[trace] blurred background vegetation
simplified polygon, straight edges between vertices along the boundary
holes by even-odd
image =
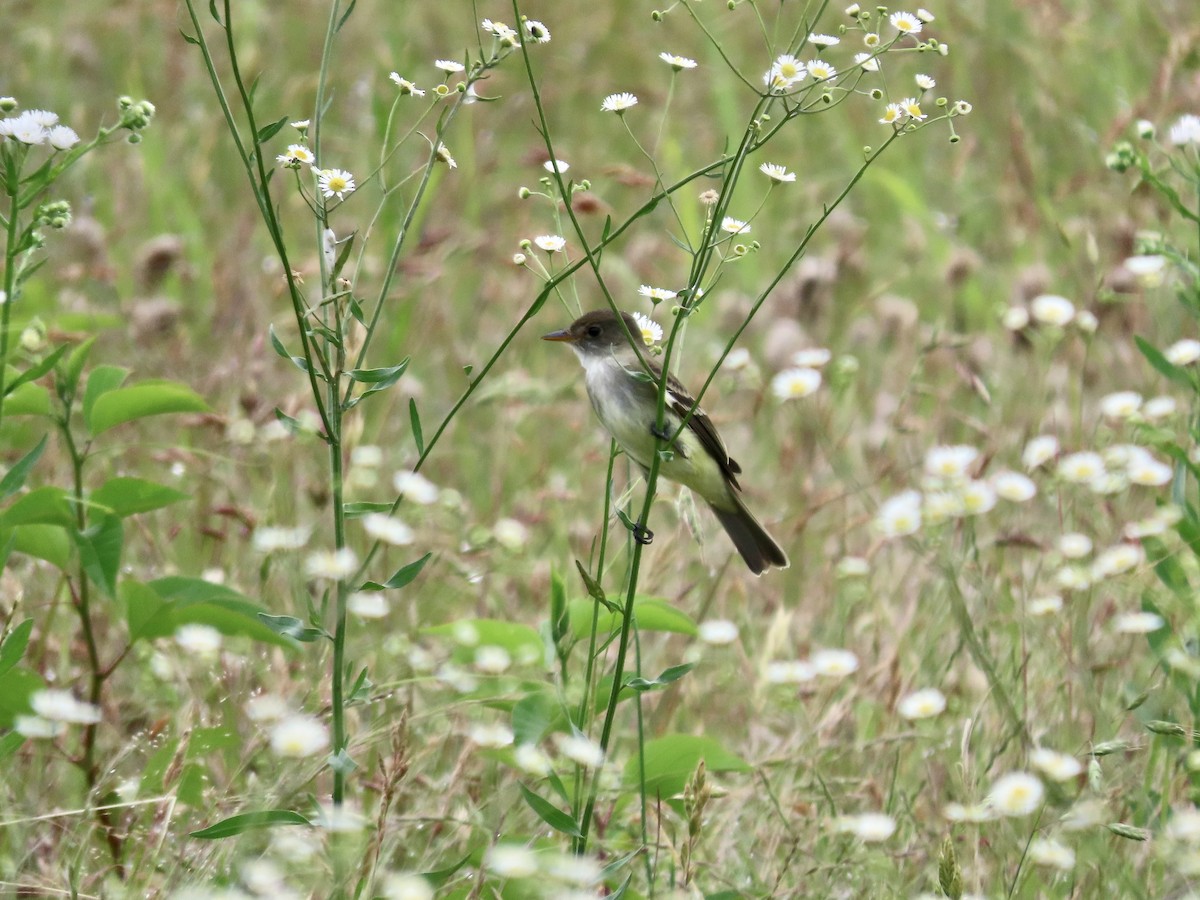
[[[1115,389],[1162,390],[1129,341],[1135,331],[1163,344],[1181,333],[1184,319],[1164,293],[1147,298],[1121,268],[1139,229],[1171,227],[1156,200],[1104,167],[1104,153],[1142,117],[1161,124],[1200,107],[1200,23],[1191,2],[955,0],[937,7],[930,31],[951,46],[948,58],[906,56],[892,66],[937,77],[936,95],[973,103],[954,144],[941,126],[903,137],[864,180],[746,334],[754,366],[719,376],[706,403],[745,470],[750,503],[789,549],[793,568],[760,580],[745,577],[710,518],[697,516],[704,547],[694,548],[675,489],[665,491],[642,585],[701,618],[721,615],[741,625],[743,648],[669,695],[652,724],[728,737],[745,757],[770,765],[812,766],[819,756],[849,794],[879,792],[870,740],[879,712],[856,705],[922,679],[975,695],[957,634],[943,615],[923,607],[930,576],[919,559],[885,555],[866,588],[835,580],[838,558],[874,550],[866,522],[879,498],[909,484],[927,445],[965,441],[1014,466],[1026,436],[1052,430],[1068,445],[1085,446],[1095,433],[1094,396]],[[61,185],[77,212],[73,228],[52,240],[18,317],[38,315],[58,338],[101,332],[94,357],[188,382],[210,401],[214,415],[127,431],[118,464],[126,471],[170,470],[195,500],[189,514],[145,517],[146,553],[127,564],[148,574],[216,570],[276,613],[303,615],[292,574],[269,570],[249,549],[253,524],[320,523],[329,496],[317,443],[266,439],[275,406],[299,415],[306,386],[267,345],[267,325],[294,332],[281,279],[197,53],[179,37],[187,16],[174,0],[61,4],[0,0],[1,94],[54,112],[83,135],[114,118],[117,95],[147,96],[159,111],[142,144],[93,153]],[[423,627],[481,614],[538,625],[546,616],[551,568],[570,574],[598,535],[607,440],[591,419],[574,359],[536,339],[601,301],[584,278],[519,337],[424,471],[449,497],[411,522],[436,558],[386,623],[388,638],[362,627],[352,637],[355,655],[406,698],[404,655]],[[520,240],[556,230],[546,205],[516,197],[543,176],[544,151],[516,57],[479,91],[499,101],[468,106],[446,141],[459,168],[442,169],[385,312],[384,365],[411,353],[414,362],[397,388],[363,405],[359,443],[383,446],[388,470],[414,462],[406,403],[415,396],[427,424],[439,420],[541,286],[510,262]],[[604,95],[629,89],[642,101],[627,117],[645,145],[653,143],[670,76],[659,51],[694,57],[701,66],[679,76],[657,157],[674,177],[706,163],[741,132],[753,99],[680,10],[653,24],[648,3],[532,4],[522,12],[549,25],[555,39],[533,57],[560,156],[593,185],[583,217],[594,236],[609,213],[618,222],[649,194],[653,175],[612,116],[598,111]],[[433,58],[457,58],[476,42],[480,17],[512,20],[506,5],[361,1],[338,38],[323,161],[363,176],[375,166],[397,72],[427,88],[436,82]],[[753,229],[763,250],[728,270],[715,299],[691,323],[680,375],[702,376],[753,297],[885,132],[876,104],[859,97],[790,129],[762,158],[799,172],[798,183],[774,189]],[[245,72],[261,76],[256,102],[263,121],[310,118],[327,4],[238,2],[239,51]],[[865,660],[863,685],[798,724],[796,711],[745,695],[761,654],[848,645]],[[210,703],[298,669],[297,661],[275,658],[223,673],[218,684],[154,682],[131,673],[127,714],[138,721],[179,714],[195,722],[221,720]],[[687,261],[667,238],[674,221],[663,207],[607,253],[608,277],[626,308],[643,310],[637,285],[681,286]],[[1053,352],[998,328],[998,310],[1044,292],[1062,293],[1100,318],[1098,335]],[[778,407],[766,383],[802,346],[824,346],[860,361],[857,377],[811,401]],[[696,4],[728,55],[755,81],[774,56],[747,5]],[[1076,749],[1112,710],[1093,697],[1090,722],[1056,686],[1073,677],[1056,659],[1032,707]],[[432,706],[456,725],[422,724],[430,742],[414,752],[429,795],[464,768],[451,732],[470,709]],[[290,221],[298,267],[316,277],[312,219],[278,172],[274,183]],[[374,290],[401,212],[390,205],[371,226],[378,239],[363,258],[360,288]],[[237,749],[205,766],[215,806],[236,811]],[[367,183],[334,217],[339,234],[365,229],[378,193]],[[1064,523],[1046,508],[991,536],[1045,536]],[[768,33],[817,9],[787,2],[760,4]],[[1001,557],[987,574],[1014,591],[1036,565]],[[751,850],[731,828],[711,855],[749,869]],[[8,595],[45,589],[27,567],[5,572]],[[529,529],[523,542],[497,541],[492,528],[507,517]],[[755,210],[766,187],[749,178],[732,212]],[[402,148],[393,172],[417,167],[426,150],[419,140]],[[386,730],[386,704],[358,727],[366,743]],[[355,499],[391,499],[389,480],[355,488]],[[1122,520],[1099,511],[1077,512],[1116,535]],[[872,872],[919,884],[899,859]],[[676,660],[682,647],[655,638],[646,653]],[[939,834],[934,823],[916,853],[928,864]],[[414,869],[437,862],[429,847],[406,860]],[[476,773],[465,798],[477,797],[493,776]],[[817,28],[835,32],[843,13],[831,8]],[[810,801],[793,796],[787,812],[804,820]],[[938,782],[915,762],[911,785]],[[684,217],[698,222],[701,208],[680,197]],[[378,575],[412,555],[392,550]],[[216,817],[197,807],[192,827]],[[70,645],[56,648],[65,676]]]

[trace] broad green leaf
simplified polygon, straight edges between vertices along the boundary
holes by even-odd
[[[0,515],[0,525],[7,527],[34,524],[46,524],[67,527],[75,527],[76,521],[69,496],[64,489],[53,486],[43,486],[35,489],[21,496]]]
[[[523,797],[532,810],[549,826],[562,833],[577,838],[583,836],[578,825],[572,817],[532,791],[523,784],[518,783]]]
[[[258,641],[284,647],[295,647],[294,643],[278,634],[258,617],[264,611],[243,595],[223,585],[217,585],[202,579],[174,576],[142,584],[127,579],[121,582],[120,595],[125,604],[131,640],[151,639],[173,635],[180,625],[192,623],[207,624],[229,636],[245,636]]]
[[[16,715],[29,714],[30,710],[29,697],[46,686],[44,680],[34,672],[22,667],[15,667],[0,675],[0,728],[11,728]]]
[[[103,395],[120,387],[129,376],[130,370],[123,367],[108,365],[99,365],[89,373],[83,396],[82,413],[85,423],[90,423],[96,401]]]
[[[698,632],[696,623],[689,615],[673,606],[663,598],[640,596],[635,597],[635,614],[639,630],[685,634],[694,637]],[[593,615],[593,601],[589,599],[577,599],[569,604],[571,626],[577,638],[584,638],[589,634]],[[598,619],[598,627],[601,634],[609,633],[619,630],[621,623],[621,614],[601,610]]]
[[[185,385],[167,381],[150,381],[126,388],[119,388],[110,391],[97,398],[91,412],[91,416],[86,420],[90,433],[99,434],[118,425],[150,416],[190,412],[205,412],[210,409],[201,397]]]
[[[0,501],[5,500],[17,493],[23,486],[31,469],[35,465],[45,448],[49,436],[44,434],[38,444],[34,447],[12,466],[0,481]]]
[[[541,660],[543,651],[542,639],[536,630],[529,626],[505,620],[491,619],[466,619],[422,629],[422,634],[453,639],[473,654],[475,646],[498,646],[506,650],[514,660]]]
[[[6,759],[17,751],[26,739],[18,731],[11,731],[0,738],[0,760]]]
[[[33,619],[25,619],[11,630],[0,645],[0,675],[12,669],[22,658],[28,645],[33,626]]]
[[[32,524],[18,526],[11,529],[0,529],[0,543],[6,544],[11,537],[13,550],[47,562],[64,571],[70,562],[71,548],[70,532],[74,529],[55,525]]]
[[[82,532],[75,532],[76,545],[79,549],[81,563],[88,577],[109,597],[116,597],[116,585],[123,545],[123,524],[121,519],[114,515],[105,515]]]
[[[3,411],[5,415],[35,415],[50,416],[53,410],[49,391],[43,386],[31,383],[26,383],[16,390],[4,400]]]
[[[752,768],[746,761],[726,749],[715,739],[693,735],[672,734],[646,742],[644,752],[646,790],[650,796],[670,797],[682,792],[689,778],[703,758],[710,772],[750,772]],[[636,785],[638,781],[638,757],[633,755],[626,766],[624,776],[627,785]]]
[[[378,590],[403,588],[414,580],[431,557],[433,553],[426,553],[423,557],[400,568],[385,582],[381,584],[374,582],[367,582],[360,586],[360,590]]]
[[[146,480],[130,477],[116,477],[108,481],[91,495],[90,500],[110,510],[116,515],[122,518],[160,508],[187,499],[189,495],[169,487]]]
[[[306,817],[293,811],[277,809],[235,815],[205,828],[190,833],[190,837],[209,840],[231,837],[250,831],[289,825],[305,825],[310,827],[313,823]]]
[[[545,691],[534,691],[521,698],[513,707],[511,717],[515,745],[538,744],[552,729],[553,724],[561,717],[561,711],[554,696]]]

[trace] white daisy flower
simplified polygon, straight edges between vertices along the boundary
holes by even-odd
[[[896,708],[899,715],[906,719],[912,720],[930,718],[940,714],[946,709],[946,698],[937,688],[928,688],[913,692],[900,699]]]
[[[648,285],[640,285],[638,292],[640,296],[650,299],[654,303],[673,300],[677,296],[677,292],[668,289],[655,287]]]
[[[326,726],[314,717],[303,715],[293,715],[279,721],[272,729],[270,735],[271,750],[278,755],[291,758],[300,758],[312,756],[324,750],[329,744],[329,735]]]
[[[533,239],[534,244],[543,250],[549,253],[557,252],[563,250],[566,244],[565,238],[557,235],[540,235]]]
[[[391,72],[389,78],[398,86],[401,95],[409,95],[419,97],[423,97],[426,93],[424,89],[419,89],[414,82],[402,77],[396,72]]]
[[[1063,601],[1061,596],[1055,595],[1046,595],[1031,599],[1027,605],[1027,609],[1030,615],[1037,617],[1048,616],[1061,611],[1063,607]]]
[[[697,62],[693,59],[664,52],[659,54],[659,58],[668,64],[677,72],[686,69],[692,69],[697,67]]]
[[[1059,295],[1044,294],[1034,298],[1030,305],[1031,313],[1034,319],[1043,324],[1062,327],[1070,323],[1075,315],[1075,306],[1070,300]]]
[[[1142,395],[1134,391],[1121,391],[1105,395],[1100,402],[1100,411],[1103,416],[1110,419],[1126,419],[1130,418],[1139,412],[1143,401]]]
[[[1096,453],[1089,451],[1081,451],[1062,457],[1059,462],[1057,472],[1060,478],[1073,483],[1087,483],[1106,473],[1103,459]]]
[[[970,467],[979,456],[979,449],[968,445],[940,445],[931,447],[926,453],[924,467],[926,473],[939,479],[957,480],[966,478]]]
[[[821,373],[815,369],[807,368],[789,368],[778,373],[772,378],[771,387],[773,394],[780,400],[798,399],[810,396],[818,390],[822,381]]]
[[[820,59],[814,59],[806,62],[804,66],[808,74],[816,80],[830,82],[836,80],[837,71],[833,66]]]
[[[318,179],[318,187],[326,199],[335,197],[339,200],[343,200],[346,195],[352,193],[356,188],[353,175],[349,171],[338,169],[326,169],[320,171]]]
[[[826,649],[818,651],[811,656],[810,661],[817,675],[828,677],[845,677],[856,671],[859,667],[859,661],[855,654],[847,650],[841,649]]]
[[[836,830],[843,833],[849,833],[866,843],[880,842],[892,836],[896,829],[896,822],[892,817],[882,813],[865,813],[856,815],[840,817],[835,823]]]
[[[29,700],[33,712],[40,718],[48,721],[75,724],[94,724],[101,721],[101,709],[96,705],[76,699],[70,691],[58,689],[42,689],[33,693]]]
[[[1044,786],[1036,776],[1025,772],[1012,772],[1001,776],[994,781],[988,796],[989,803],[1000,815],[1008,817],[1028,816],[1039,808],[1044,796]]]
[[[546,43],[551,41],[551,34],[548,28],[541,21],[530,19],[525,19],[523,23],[525,31],[529,38],[536,43]]]
[[[622,92],[607,96],[602,103],[601,110],[607,112],[615,112],[619,114],[623,114],[627,110],[638,104],[638,99],[634,94],[627,92]]]
[[[1182,339],[1173,344],[1164,351],[1165,358],[1174,365],[1179,366],[1190,365],[1200,359],[1200,341],[1193,339]]]
[[[1162,617],[1154,613],[1142,611],[1138,612],[1121,614],[1114,619],[1113,627],[1116,632],[1128,634],[1142,634],[1154,632],[1164,627],[1166,623]]]
[[[1059,443],[1056,437],[1049,435],[1042,435],[1034,438],[1029,441],[1023,451],[1022,462],[1027,469],[1036,469],[1055,457],[1059,451]]]
[[[649,347],[653,346],[661,340],[663,336],[663,330],[661,326],[650,318],[640,313],[634,312],[633,316],[637,323],[640,329],[640,333],[644,344]]]
[[[1031,842],[1027,850],[1029,858],[1033,863],[1059,869],[1063,871],[1069,871],[1075,867],[1075,852],[1067,846],[1056,840],[1048,838],[1035,838]]]
[[[1046,748],[1035,748],[1030,755],[1030,765],[1052,781],[1065,782],[1075,778],[1083,772],[1083,765],[1076,757]]]
[[[465,66],[457,61],[445,59],[437,59],[434,63],[435,67],[448,74],[453,74],[465,71]]]
[[[992,486],[998,496],[1010,502],[1025,502],[1033,498],[1037,492],[1036,484],[1029,478],[1021,473],[1010,471],[1000,471],[991,477]]]
[[[1065,557],[1071,559],[1080,559],[1090,554],[1093,549],[1093,542],[1088,536],[1080,533],[1067,533],[1060,537],[1058,543],[1059,552]]]
[[[922,22],[919,17],[911,13],[901,11],[897,11],[889,17],[890,24],[900,32],[906,34],[916,34],[922,31]]]
[[[746,222],[726,215],[723,219],[720,227],[722,231],[734,234],[748,234],[751,230],[751,226]]]
[[[758,169],[774,183],[784,183],[795,182],[797,175],[792,172],[788,172],[784,166],[771,163],[763,163]]]
[[[764,675],[767,682],[773,684],[788,684],[805,683],[813,680],[817,674],[813,665],[808,660],[780,660],[770,662],[766,667]]]
[[[914,490],[909,490],[890,498],[881,505],[874,519],[874,528],[885,538],[897,537],[911,535],[920,529],[922,522],[922,498],[920,493]]]
[[[738,639],[739,633],[737,625],[731,621],[722,619],[716,619],[703,621],[698,628],[698,637],[702,642],[712,645],[729,645]]]
[[[1191,145],[1200,145],[1200,116],[1192,114],[1186,114],[1176,121],[1169,130],[1169,142],[1176,146]]]

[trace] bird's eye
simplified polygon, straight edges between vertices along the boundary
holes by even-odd
[[[602,328],[597,324],[593,324],[587,328],[586,333],[588,337],[595,338],[599,337],[602,332]]]

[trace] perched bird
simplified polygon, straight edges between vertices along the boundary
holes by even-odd
[[[543,340],[570,343],[585,371],[587,391],[600,422],[629,457],[648,472],[657,447],[656,426],[661,369],[648,359],[641,361],[628,336],[641,340],[641,328],[633,316],[605,309],[586,313],[567,328],[544,335]],[[674,456],[659,463],[659,474],[689,488],[709,505],[751,571],[758,575],[771,567],[786,568],[789,564],[786,554],[749,511],[741,497],[737,477],[742,469],[730,456],[710,418],[697,408],[670,447]],[[668,377],[663,440],[673,437],[696,402],[674,377]]]

